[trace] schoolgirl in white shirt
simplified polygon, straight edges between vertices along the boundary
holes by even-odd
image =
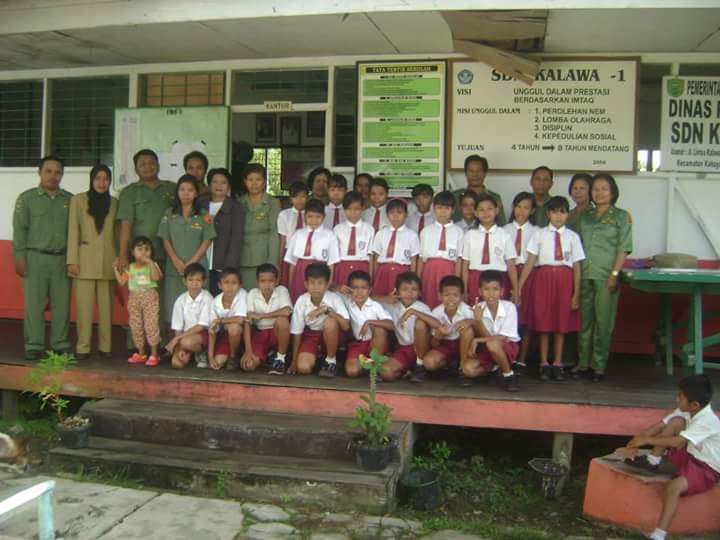
[[[419,239],[416,233],[403,225],[407,214],[407,205],[402,199],[393,199],[387,205],[387,210],[390,226],[383,228],[375,234],[373,246],[374,260],[374,270],[373,289],[375,295],[384,296],[390,294],[395,287],[395,278],[402,273],[416,270],[419,247]]]
[[[302,229],[305,225],[305,207],[308,201],[308,186],[303,182],[293,182],[290,187],[289,192],[290,207],[279,212],[277,220],[277,227],[280,241],[279,246],[279,259],[277,268],[280,270],[280,283],[287,287],[289,283],[289,265],[284,260],[286,249],[290,239],[296,231]]]
[[[373,239],[375,234],[373,227],[361,219],[363,199],[359,192],[347,192],[343,200],[343,206],[347,221],[336,226],[333,231],[337,239],[339,250],[340,261],[335,265],[333,276],[334,283],[340,289],[348,285],[347,281],[350,274],[355,271],[360,270],[367,272],[372,277],[372,269],[370,265],[372,252]]]

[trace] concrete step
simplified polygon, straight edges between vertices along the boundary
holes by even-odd
[[[627,466],[614,455],[591,460],[585,491],[583,513],[589,518],[633,530],[646,533],[655,529],[661,512],[665,484],[670,480],[669,476],[647,474]],[[720,532],[720,485],[702,494],[680,497],[677,511],[668,532],[672,534],[687,534],[716,533]]]
[[[93,420],[92,435],[105,438],[162,444],[191,448],[235,451],[266,456],[283,456],[303,458],[323,458],[354,461],[353,442],[360,434],[350,429],[348,418],[271,413],[189,405],[113,400],[103,400],[83,406],[82,413]],[[400,459],[404,466],[406,456],[412,452],[412,425],[408,423],[393,423],[391,432],[398,441]]]
[[[76,450],[57,447],[50,451],[51,464],[59,469],[74,472],[82,469],[140,479],[145,486],[215,497],[228,497],[280,504],[294,504],[326,510],[355,510],[373,513],[386,513],[394,508],[396,484],[401,470],[400,462],[395,462],[382,471],[369,474],[350,461],[325,458],[307,458],[252,454],[226,450],[190,448],[161,444],[113,439],[91,436],[89,448]]]

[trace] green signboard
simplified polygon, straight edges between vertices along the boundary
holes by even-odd
[[[358,122],[357,173],[366,172],[378,177],[386,179],[392,190],[406,191],[420,183],[430,184],[436,191],[443,188],[445,168],[444,159],[444,143],[446,61],[444,61],[358,63]]]

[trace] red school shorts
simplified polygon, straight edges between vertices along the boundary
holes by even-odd
[[[254,327],[251,330],[251,342],[253,353],[256,357],[262,361],[266,360],[271,349],[277,351],[278,345],[277,335],[275,333],[274,329],[261,330]]]
[[[683,495],[687,496],[702,493],[711,489],[715,486],[720,478],[720,473],[717,472],[708,465],[700,461],[688,453],[686,447],[680,448],[673,448],[668,455],[668,458],[677,469],[673,477],[683,477],[687,480],[688,486],[687,490]]]
[[[414,345],[397,345],[392,353],[391,358],[398,362],[401,366],[402,370],[407,370],[411,369],[416,365],[417,359],[417,354]]]
[[[478,347],[475,357],[480,361],[482,367],[488,372],[495,364],[493,359],[485,344],[481,343]],[[504,341],[502,347],[508,358],[508,362],[512,364],[517,356],[519,349],[519,344],[515,342]]]
[[[458,359],[459,361],[460,347],[460,338],[453,340],[441,340],[437,346],[432,349],[440,353],[445,360]]]
[[[304,352],[316,355],[320,352],[325,350],[325,345],[323,337],[323,331],[319,330],[317,331],[305,328],[302,335],[298,353],[299,354]],[[345,333],[340,332],[338,339],[338,346],[342,345],[345,341]]]
[[[348,343],[347,350],[347,359],[356,358],[362,355],[367,356],[370,354],[371,346],[371,340],[363,341],[359,341],[353,340]]]

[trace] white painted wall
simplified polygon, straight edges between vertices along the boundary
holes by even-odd
[[[720,255],[707,238],[703,228],[711,235],[720,233],[720,214],[717,210],[717,203],[720,199],[720,177],[699,178],[700,175],[675,175],[654,173],[632,176],[617,176],[621,197],[618,206],[630,211],[633,217],[634,247],[633,257],[647,257],[669,251],[688,253],[703,259],[719,259]],[[36,169],[20,168],[14,169],[0,168],[0,185],[4,186],[0,198],[0,240],[10,240],[12,236],[12,217],[15,200],[20,193],[38,184],[38,178]],[[529,190],[529,174],[507,174],[490,172],[487,179],[487,185],[502,195],[505,206],[509,210],[514,195],[520,191]],[[89,168],[71,167],[66,169],[62,184],[63,188],[74,193],[87,190],[89,183]],[[564,174],[556,177],[553,194],[567,195],[569,176]],[[464,185],[463,174],[454,172],[447,175],[448,187],[453,189]],[[673,181],[684,192],[694,209],[688,208],[682,196],[676,191],[669,197],[669,186]],[[699,213],[704,228],[693,214],[693,210]],[[672,218],[668,228],[668,216]],[[716,238],[715,245],[720,246]]]

